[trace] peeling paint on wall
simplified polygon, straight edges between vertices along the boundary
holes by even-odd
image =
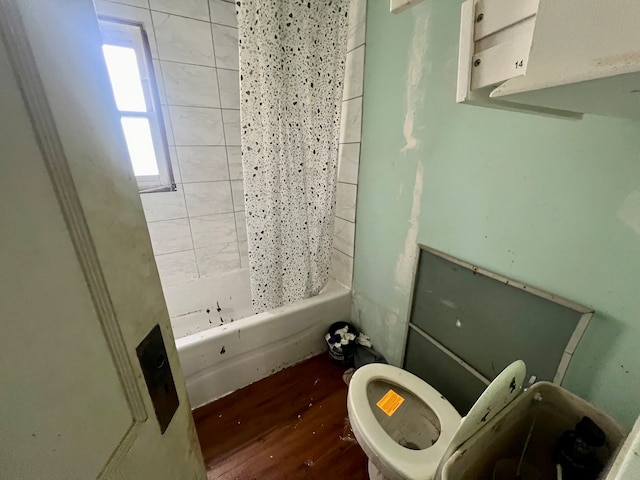
[[[617,217],[628,227],[636,232],[636,234],[640,235],[640,191],[634,191],[626,197],[621,207],[617,213]]]
[[[399,257],[395,269],[395,289],[400,293],[408,296],[411,287],[413,271],[417,252],[417,242],[423,185],[423,167],[421,163],[418,163],[416,170],[414,187],[413,192],[413,199],[411,211],[409,219],[409,228],[405,240],[404,248]]]
[[[424,88],[419,87],[423,76],[424,62],[428,48],[428,41],[427,37],[429,18],[428,12],[421,12],[415,17],[406,78],[406,110],[403,128],[403,133],[405,140],[405,146],[401,149],[401,153],[405,154],[409,150],[413,150],[417,149],[420,143],[418,139],[414,137],[414,122],[416,110],[422,105],[425,95]]]
[[[397,307],[387,308],[356,292],[353,292],[354,302],[354,308],[352,312],[352,319],[359,328],[364,328],[363,332],[372,338],[374,343],[373,348],[380,352],[384,352],[386,359],[391,365],[402,366],[402,355],[404,347],[405,320],[403,315]]]

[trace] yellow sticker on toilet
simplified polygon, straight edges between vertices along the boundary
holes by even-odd
[[[387,416],[392,416],[404,401],[404,398],[397,394],[397,393],[390,389],[376,404]]]

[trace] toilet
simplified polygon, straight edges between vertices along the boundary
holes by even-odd
[[[385,364],[370,364],[357,369],[349,384],[347,402],[349,419],[357,441],[369,459],[369,476],[371,480],[418,480],[445,479],[441,472],[444,465],[460,446],[468,440],[494,417],[520,393],[526,373],[525,363],[519,360],[506,367],[487,388],[470,410],[466,417],[462,418],[453,406],[437,390],[420,378],[400,368]]]

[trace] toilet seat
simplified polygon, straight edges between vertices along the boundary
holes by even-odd
[[[381,472],[390,479],[432,479],[449,445],[461,422],[461,417],[455,409],[438,391],[418,377],[402,369],[386,364],[370,364],[359,368],[350,381],[347,405],[352,427],[359,443],[369,458],[374,460]],[[421,450],[413,450],[403,447],[390,437],[374,416],[367,393],[367,385],[374,380],[380,380],[397,385],[411,392],[432,410],[439,419],[441,429],[440,436],[431,447]]]

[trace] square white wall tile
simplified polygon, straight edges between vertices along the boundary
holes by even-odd
[[[249,259],[248,255],[242,255],[240,256],[241,268],[246,269],[250,268],[249,267]]]
[[[362,45],[348,53],[346,57],[345,76],[343,94],[343,99],[345,100],[357,97],[363,95],[364,71],[364,60],[365,46]]]
[[[194,249],[186,251],[156,256],[155,258],[161,281],[163,286],[175,285],[181,283],[198,278],[198,271]]]
[[[362,97],[359,97],[342,102],[342,107],[340,131],[340,143],[349,143],[360,142],[361,136],[362,106]]]
[[[210,247],[217,245],[237,242],[236,225],[234,214],[228,213],[229,214],[211,215],[190,218],[191,229],[193,238],[193,244],[196,249]]]
[[[224,132],[223,128],[221,110],[209,108],[170,106],[171,122],[176,145],[185,145],[189,146],[198,145],[224,145]]]
[[[239,211],[244,211],[245,207],[244,193],[243,186],[243,180],[235,181],[231,181],[232,195],[233,195],[234,211],[238,212]]]
[[[147,222],[151,222],[163,220],[167,220],[187,217],[187,212],[185,202],[184,195],[179,185],[177,191],[171,192],[157,192],[141,194],[141,199],[145,215]]]
[[[227,213],[233,213],[233,205],[230,185],[226,180],[221,182],[188,183],[183,185],[188,213],[190,217]]]
[[[357,187],[356,185],[338,182],[337,186],[336,201],[336,216],[343,219],[351,222],[355,222]]]
[[[235,4],[219,0],[209,0],[210,10],[210,18],[212,23],[220,24],[237,28],[237,18]]]
[[[246,241],[242,241],[244,242],[239,242],[238,246],[239,248],[239,252],[241,256],[248,256],[248,242]]]
[[[226,143],[228,145],[233,145],[237,146],[241,145],[240,116],[240,110],[222,110]]]
[[[222,108],[231,109],[240,109],[239,82],[239,72],[235,70],[218,69],[218,79],[220,91],[220,99]]]
[[[338,282],[348,288],[351,288],[353,272],[353,259],[347,255],[333,248],[332,255],[330,272],[330,276]]]
[[[215,66],[215,62],[211,37],[211,23],[191,19],[159,12],[153,11],[152,16],[154,24],[156,40],[158,44],[158,52],[160,60],[165,60],[209,66]]]
[[[229,171],[231,180],[237,180],[243,178],[243,174],[241,154],[241,147],[237,146],[227,146],[227,155],[229,166]]]
[[[228,180],[229,175],[226,152],[225,146],[176,146],[183,183]]]
[[[220,108],[220,102],[216,69],[212,67],[207,67],[164,61],[162,61],[162,69],[167,101],[168,105],[209,107]]]
[[[186,217],[182,219],[168,220],[148,223],[148,227],[155,256],[160,255],[184,251],[193,249],[193,245],[189,221]]]
[[[360,143],[353,143],[349,144],[339,144],[338,165],[338,181],[348,183],[357,184],[359,167]]]
[[[213,24],[211,26],[213,34],[213,40],[215,52],[216,67],[234,70],[239,70],[238,30],[239,29],[235,28]]]
[[[247,234],[246,215],[244,211],[240,212],[236,212],[235,215],[236,228],[237,234],[237,238],[239,242],[247,242]]]
[[[207,3],[207,0],[149,0],[151,9],[170,13],[201,20],[209,21],[209,11]]]
[[[150,11],[146,9],[133,7],[133,6],[101,0],[96,0],[95,3],[96,12],[99,14],[125,20],[129,20],[141,23],[148,37],[152,58],[158,58],[159,54],[157,49],[155,32]]]
[[[366,4],[367,0],[351,0],[350,5],[348,24],[347,51],[350,51],[359,46],[365,43],[366,17]]]
[[[205,248],[195,250],[198,268],[201,276],[213,275],[240,268],[240,259],[237,243],[231,243],[226,245]]]
[[[334,248],[352,257],[353,258],[355,230],[355,224],[352,222],[344,220],[340,218],[335,218],[334,229]]]

